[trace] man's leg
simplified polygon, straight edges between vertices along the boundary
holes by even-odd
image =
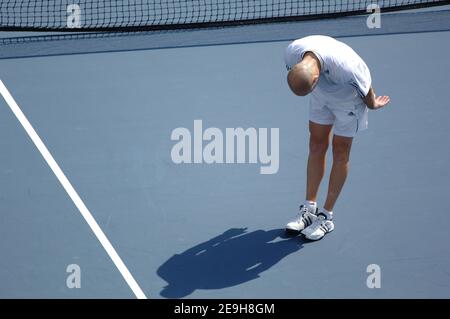
[[[306,200],[316,202],[318,190],[325,171],[325,164],[326,154],[329,144],[329,138],[332,127],[332,125],[322,125],[310,121],[309,124],[310,137],[309,148],[309,154],[307,168]]]
[[[334,230],[334,224],[332,220],[332,210],[347,177],[350,151],[353,138],[334,135],[333,140],[333,164],[330,176],[327,198],[323,210],[321,210],[318,216],[323,216],[316,219],[306,228],[302,232],[306,238],[312,240],[320,240],[325,234]]]
[[[312,223],[316,219],[315,215],[317,211],[317,204],[316,202],[318,189],[324,174],[325,168],[325,158],[329,143],[329,138],[332,127],[332,125],[322,125],[310,121],[309,123],[310,137],[309,150],[309,155],[307,167],[307,181],[306,200],[304,204],[300,206],[300,213],[291,221],[286,226],[286,231],[291,232],[299,232]]]
[[[353,138],[334,135],[332,145],[333,143],[333,163],[331,172],[330,177],[327,198],[324,207],[327,211],[331,212],[336,202],[344,184],[348,173],[350,152]]]

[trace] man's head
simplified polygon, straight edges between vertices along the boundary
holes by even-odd
[[[310,58],[309,56],[305,56],[305,58],[299,63],[294,66],[288,73],[287,80],[289,86],[293,93],[299,96],[304,96],[308,94],[313,90],[319,79],[320,69],[317,62],[315,58]]]

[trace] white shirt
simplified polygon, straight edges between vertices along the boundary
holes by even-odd
[[[366,64],[358,54],[351,48],[347,45],[331,37],[319,35],[313,35],[293,41],[287,48],[285,54],[285,62],[288,70],[301,61],[306,52],[312,52],[317,56],[321,64],[321,73],[319,77],[319,81],[312,93],[320,99],[331,103],[335,103],[353,101],[359,97],[366,97],[371,86],[371,77],[370,72]]]

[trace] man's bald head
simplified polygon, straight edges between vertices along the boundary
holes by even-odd
[[[299,96],[304,96],[308,94],[313,90],[315,86],[318,81],[320,73],[320,64],[316,58],[308,53],[307,53],[304,58],[301,62],[296,64],[288,73],[287,80],[289,86],[293,93]]]
[[[307,65],[302,63],[298,63],[288,72],[288,76],[287,78],[288,84],[293,93],[299,96],[304,96],[311,92],[313,85],[313,75],[311,70]]]

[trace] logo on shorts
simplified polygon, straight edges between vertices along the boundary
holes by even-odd
[[[351,112],[348,113],[349,116],[355,116],[355,113],[351,111]]]

